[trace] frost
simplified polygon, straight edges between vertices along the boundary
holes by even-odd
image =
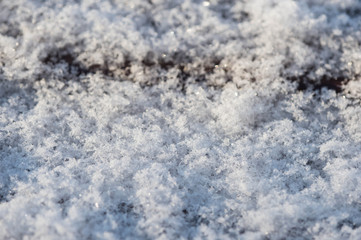
[[[68,0],[2,0],[0,7],[0,239],[358,239],[361,234],[361,109],[360,105],[361,83],[360,16],[361,2],[352,0],[255,1],[211,0],[151,0],[147,1],[99,0],[72,1]]]

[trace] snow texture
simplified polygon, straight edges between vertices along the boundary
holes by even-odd
[[[361,2],[357,0],[251,0],[247,1],[221,0],[0,0],[0,239],[326,239],[361,239]]]

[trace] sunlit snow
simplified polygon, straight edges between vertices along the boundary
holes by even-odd
[[[356,0],[208,0],[46,0],[0,0],[0,239],[326,239],[361,239],[361,2]]]

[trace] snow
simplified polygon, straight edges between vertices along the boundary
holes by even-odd
[[[302,0],[260,0],[244,1],[222,0],[148,0],[123,1],[119,0],[47,0],[2,0],[0,4],[0,239],[358,239],[361,235],[361,107],[360,103],[361,91],[361,2],[354,0]]]

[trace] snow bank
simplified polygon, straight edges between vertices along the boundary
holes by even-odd
[[[361,2],[354,0],[280,1],[258,0],[251,1],[145,0],[124,1],[74,0],[2,0],[0,4],[0,239],[285,239],[358,239],[361,234],[361,127],[361,78]]]

